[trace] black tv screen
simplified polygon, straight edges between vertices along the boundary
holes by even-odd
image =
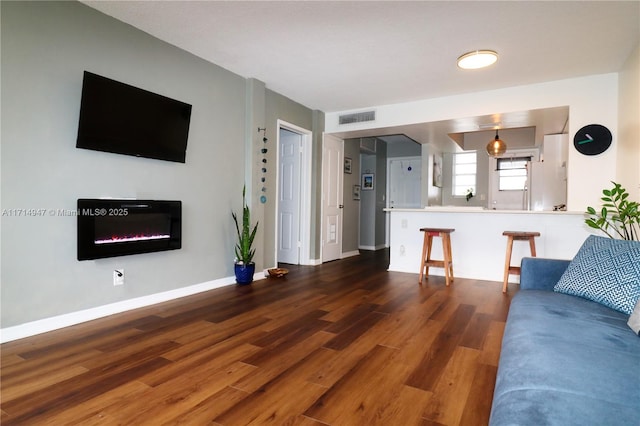
[[[83,81],[78,133],[76,147],[81,148],[185,163],[189,127],[192,106],[176,100],[85,71]]]

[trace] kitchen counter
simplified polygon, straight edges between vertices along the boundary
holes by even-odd
[[[538,231],[542,235],[535,239],[538,257],[547,257],[571,260],[591,231],[584,222],[584,212],[546,211],[486,210],[479,207],[433,207],[420,209],[406,209],[396,208],[384,209],[390,215],[390,271],[416,273],[416,282],[418,277],[423,238],[420,228],[429,227],[454,228],[451,238],[454,273],[455,277],[497,281],[502,282],[507,239],[502,235],[502,231]],[[521,257],[530,256],[528,243],[517,241],[513,244],[512,265],[519,265]],[[440,238],[434,238],[432,257],[442,260],[442,248]],[[431,268],[429,274],[444,276],[444,271],[440,268]],[[510,282],[518,282],[519,277],[511,275]]]
[[[576,215],[583,216],[584,212],[570,211],[537,211],[515,210],[500,210],[488,209],[480,207],[470,206],[471,207],[455,206],[431,206],[420,209],[398,208],[387,208],[383,211],[390,212],[394,211],[413,212],[440,212],[463,213],[476,213],[480,212],[487,213],[527,214],[549,214],[554,215],[561,214]]]

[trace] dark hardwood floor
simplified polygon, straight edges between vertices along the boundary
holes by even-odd
[[[150,425],[175,424],[198,425],[485,425],[488,421],[502,335],[511,296],[501,293],[501,283],[459,279],[446,288],[443,277],[433,277],[419,286],[416,274],[387,272],[388,252],[383,250],[313,267],[291,266],[287,278],[262,280],[245,287],[231,286],[1,345],[1,424],[6,425]]]

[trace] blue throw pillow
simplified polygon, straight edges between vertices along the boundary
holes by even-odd
[[[586,240],[554,288],[554,291],[586,298],[627,314],[631,314],[640,296],[640,242],[623,240],[618,240],[591,235]]]

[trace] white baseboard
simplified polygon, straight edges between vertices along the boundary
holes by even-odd
[[[106,305],[34,321],[6,328],[0,329],[0,343],[3,343],[28,337],[85,322],[120,313],[188,296],[229,285],[235,284],[235,276],[218,279],[186,287],[126,300]],[[264,273],[255,273],[254,280],[265,279]]]
[[[344,252],[341,255],[341,259],[347,258],[349,257],[356,256],[360,254],[359,250],[354,250],[356,251]]]
[[[396,264],[390,263],[387,270],[390,271],[395,272],[399,272],[412,273],[419,274],[419,268],[415,267],[411,268],[406,265],[402,264]],[[433,271],[434,275],[438,273],[435,270]],[[429,273],[432,273],[431,269]]]
[[[384,244],[380,244],[382,245],[370,246],[359,246],[360,251],[361,250],[374,251],[386,248],[387,246]]]

